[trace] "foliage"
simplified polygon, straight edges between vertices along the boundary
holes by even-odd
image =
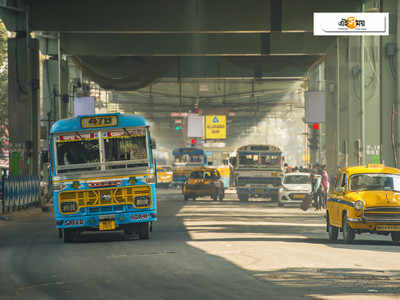
[[[7,45],[7,31],[3,23],[0,20],[0,150],[8,145],[8,136],[7,132],[8,118],[8,68]]]

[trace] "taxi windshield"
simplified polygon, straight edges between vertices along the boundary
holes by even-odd
[[[351,176],[349,181],[350,187],[349,185],[351,191],[376,190],[393,191],[400,192],[400,175],[389,174],[385,174],[379,173],[381,174],[356,174]]]

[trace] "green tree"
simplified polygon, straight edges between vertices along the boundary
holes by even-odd
[[[7,45],[7,30],[3,23],[0,20],[0,157],[3,149],[8,147],[8,136],[7,132],[8,120],[8,68]]]

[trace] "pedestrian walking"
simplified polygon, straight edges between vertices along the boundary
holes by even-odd
[[[322,201],[323,199],[322,206],[325,210],[326,209],[327,199],[328,199],[329,187],[330,183],[329,182],[329,176],[327,170],[326,165],[323,165],[322,168],[321,177],[322,175],[322,182],[323,190]]]

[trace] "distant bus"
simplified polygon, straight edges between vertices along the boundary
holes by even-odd
[[[194,148],[190,148],[186,147],[187,148],[177,148],[172,152],[174,160],[173,161],[173,185],[177,187],[183,187],[184,184],[187,178],[190,174],[193,169],[197,167],[203,167],[208,166],[208,162],[206,154],[203,149]]]
[[[115,113],[113,114],[87,115],[58,121],[52,126],[49,139],[50,143],[50,180],[54,203],[55,222],[60,233],[60,237],[64,236],[64,242],[71,242],[83,231],[99,231],[122,230],[127,234],[138,233],[141,239],[150,239],[153,222],[157,220],[156,178],[155,163],[152,151],[155,147],[155,142],[151,140],[149,125],[144,117],[133,115]]]
[[[249,198],[270,198],[274,201],[278,201],[278,196],[279,190],[282,184],[283,170],[283,159],[282,152],[279,147],[271,145],[246,145],[238,148],[236,152],[236,157],[231,158],[231,162],[234,167],[234,175],[236,190],[240,201],[248,201]]]

